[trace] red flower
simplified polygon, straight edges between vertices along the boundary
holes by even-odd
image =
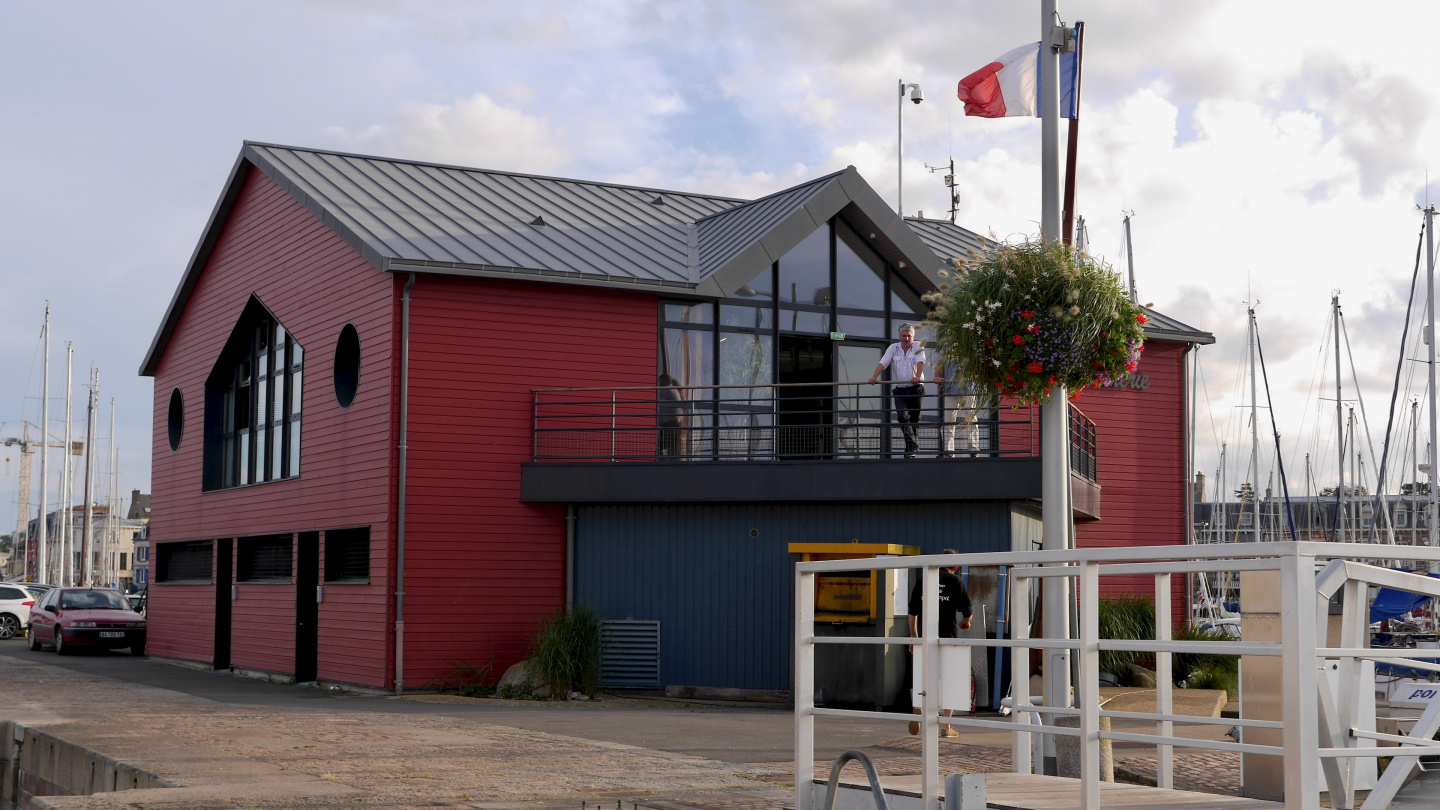
[[[1032,324],[1026,327],[1025,331],[1030,334],[1037,334],[1041,331],[1038,324]]]
[[[1133,373],[1138,367],[1138,363],[1134,361],[1128,361],[1125,365],[1126,370]]]
[[[1099,337],[1104,338],[1108,335],[1103,331],[1099,333]]]
[[[1049,384],[1053,386],[1056,382],[1056,379],[1052,374],[1048,379]]]
[[[1136,322],[1143,325],[1143,324],[1147,323],[1147,317],[1142,313],[1136,315]]]
[[[1038,374],[1044,371],[1042,363],[1037,362],[1033,362],[1028,365],[1028,371],[1033,374]]]
[[[1024,338],[1020,335],[1014,335],[1012,338],[1012,343],[1015,345],[1023,345],[1025,342]]]
[[[1029,310],[1024,310],[1020,312],[1021,317],[1028,320],[1033,318],[1035,313]]]

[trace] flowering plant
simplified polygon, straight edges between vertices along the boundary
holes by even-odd
[[[937,346],[961,376],[1026,406],[1046,402],[1057,385],[1077,395],[1084,389],[1120,380],[1136,369],[1144,341],[1145,310],[1130,300],[1116,273],[1105,263],[1063,244],[1029,239],[986,247],[986,251],[955,262],[955,271],[940,271],[949,280],[927,296]]]

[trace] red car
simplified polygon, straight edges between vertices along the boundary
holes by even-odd
[[[30,617],[29,647],[33,651],[39,651],[43,644],[52,644],[57,653],[63,655],[78,649],[110,649],[129,648],[132,655],[144,655],[146,636],[146,622],[143,616],[133,611],[124,596],[114,590],[94,588],[55,588],[48,592],[32,610]]]

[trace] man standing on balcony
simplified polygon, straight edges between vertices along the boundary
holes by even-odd
[[[892,394],[905,445],[905,459],[914,458],[918,448],[917,427],[920,416],[924,377],[923,373],[926,357],[924,350],[914,339],[914,326],[906,322],[899,330],[899,342],[891,345],[882,356],[867,384],[874,384],[885,368],[891,368],[893,385]]]

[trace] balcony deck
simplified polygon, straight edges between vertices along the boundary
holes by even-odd
[[[1036,500],[1041,496],[1039,410],[1002,408],[993,398],[938,396],[932,383],[907,416],[916,416],[910,453],[896,399],[885,385],[830,384],[731,387],[566,389],[535,392],[532,461],[523,464],[521,501],[574,503]],[[1071,430],[1072,500],[1078,519],[1099,519],[1100,497],[1094,423],[1072,407]]]

